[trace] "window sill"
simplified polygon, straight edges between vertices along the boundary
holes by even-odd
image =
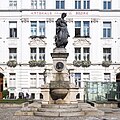
[[[8,37],[5,39],[20,39],[17,37]]]
[[[90,38],[90,36],[75,36],[72,38]]]
[[[47,37],[43,35],[39,36],[33,35],[34,36],[30,36],[29,38],[34,39],[38,38],[41,39],[45,39]]]
[[[107,37],[109,38],[100,38],[102,39],[106,39],[106,40],[110,39],[114,39],[111,37]]]

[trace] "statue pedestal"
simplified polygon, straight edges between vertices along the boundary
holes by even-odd
[[[51,54],[53,60],[52,77],[52,78],[49,84],[48,85],[44,85],[41,89],[43,96],[43,102],[46,103],[50,104],[51,103],[63,104],[64,103],[77,103],[76,96],[78,92],[78,88],[74,85],[71,82],[70,84],[70,80],[68,70],[66,66],[67,58],[69,54],[70,53],[67,53],[65,48],[55,48]]]

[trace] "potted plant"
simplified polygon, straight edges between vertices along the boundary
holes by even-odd
[[[37,65],[37,61],[35,60],[30,60],[29,62],[29,66],[32,67],[36,67]]]
[[[85,61],[82,61],[82,67],[89,67],[91,65],[91,61],[87,60],[83,60]]]
[[[16,67],[17,65],[17,61],[15,60],[9,60],[7,63],[8,66],[11,67]]]
[[[82,65],[82,61],[80,60],[74,60],[73,63],[74,66],[79,67]]]
[[[102,61],[102,66],[105,67],[109,67],[111,65],[112,61]]]
[[[37,66],[40,67],[44,67],[46,63],[46,61],[44,60],[41,60],[37,61]]]

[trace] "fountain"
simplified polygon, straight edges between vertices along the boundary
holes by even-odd
[[[77,92],[78,88],[70,82],[69,77],[69,75],[66,63],[67,62],[67,58],[69,55],[70,54],[66,52],[66,48],[65,48],[68,43],[68,37],[70,36],[68,31],[67,28],[67,24],[65,20],[63,19],[65,18],[67,14],[66,13],[62,13],[61,18],[58,18],[56,22],[56,31],[55,40],[56,48],[53,49],[53,53],[51,53],[51,58],[52,56],[53,62],[52,75],[53,75],[52,79],[46,89],[46,92],[44,86],[42,89],[43,96],[48,96],[50,97],[45,97],[45,100],[44,98],[43,103],[51,104],[52,103],[77,103],[76,98],[75,99]]]
[[[68,42],[69,33],[68,33],[66,21],[65,22],[64,17],[66,17],[66,13],[62,13],[61,18],[58,18],[56,22],[56,33],[55,40],[56,48],[53,49],[53,53],[51,53],[51,56],[53,60],[53,65],[51,71],[52,75],[52,79],[50,79],[50,83],[47,83],[41,87],[41,92],[43,96],[43,98],[42,103],[34,102],[33,104],[29,104],[27,107],[25,103],[24,106],[21,110],[16,112],[15,115],[32,115],[46,117],[44,116],[51,117],[63,117],[76,116],[91,115],[104,115],[104,112],[95,109],[86,103],[78,103],[76,99],[76,96],[78,92],[78,87],[77,87],[72,83],[70,81],[69,74],[66,63],[67,63],[67,58],[69,55],[69,53],[67,53],[65,48]]]

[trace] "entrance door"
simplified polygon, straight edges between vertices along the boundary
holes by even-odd
[[[116,76],[117,88],[117,92],[116,90],[117,95],[117,99],[120,99],[120,74],[119,72]]]
[[[0,75],[0,99],[4,98],[2,97],[3,85],[3,76],[4,76],[1,72]]]

